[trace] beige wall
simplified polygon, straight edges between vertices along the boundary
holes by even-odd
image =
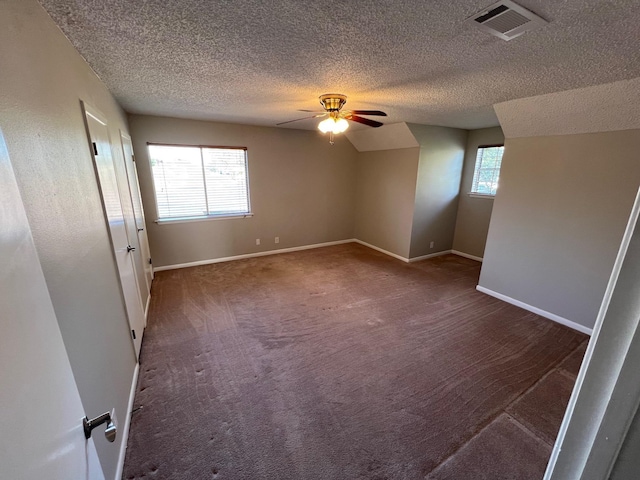
[[[410,129],[420,145],[419,164],[417,173],[415,203],[411,235],[410,259],[411,258],[452,249],[455,228],[462,167],[468,132],[464,130],[443,127],[409,124]],[[434,248],[430,247],[430,242],[434,242]]]
[[[3,129],[52,301],[85,411],[91,417],[114,408],[121,425],[127,415],[127,405],[135,360],[112,251],[104,217],[79,102],[84,100],[102,112],[108,120],[112,140],[118,138],[118,128],[126,129],[126,118],[108,91],[35,0],[8,0],[1,3],[0,31],[0,125]],[[122,435],[111,445],[103,436],[97,435],[95,442],[106,478],[114,478]]]
[[[326,138],[317,132],[276,128],[260,127],[138,115],[133,115],[129,118],[146,218],[154,267],[180,264],[251,253],[349,239],[353,237],[353,218],[355,195],[355,150],[346,138],[339,138],[332,147]],[[166,224],[156,224],[157,214],[146,142],[158,143],[244,146],[248,148],[249,179],[252,210],[255,216],[249,218],[212,220]],[[256,246],[256,238],[261,238],[261,246]],[[280,238],[280,244],[273,243],[276,236]]]
[[[472,197],[468,195],[472,187],[477,150],[479,146],[504,144],[504,136],[501,127],[495,127],[470,131],[467,142],[462,177],[453,244],[453,250],[483,258],[493,205],[493,197],[484,198]]]
[[[365,152],[358,153],[358,179],[356,188],[357,194],[355,217],[355,238],[405,258],[409,258],[411,239],[411,232],[415,201],[416,181],[419,159],[419,147],[401,149]]]
[[[479,285],[486,288],[590,328],[594,324],[640,181],[640,129],[613,132],[541,137],[507,139],[500,180],[500,190],[495,200]]]

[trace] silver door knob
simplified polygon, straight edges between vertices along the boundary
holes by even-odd
[[[107,424],[105,431],[105,435],[106,439],[110,442],[114,442],[117,432],[117,427],[112,420],[109,412],[106,412],[90,420],[85,416],[83,419],[83,426],[85,438],[89,439],[91,437],[91,433],[93,429],[107,422]]]
[[[136,249],[136,248],[130,245],[128,245],[127,248],[127,252],[135,251]]]

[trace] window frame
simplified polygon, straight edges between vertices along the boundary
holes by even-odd
[[[147,142],[147,153],[149,156],[149,166],[150,170],[156,209],[156,219],[154,222],[158,224],[167,224],[217,220],[223,220],[243,218],[249,218],[253,216],[251,201],[249,176],[248,153],[248,148],[243,146],[229,146],[215,145],[193,144],[178,144],[151,142]],[[247,205],[247,213],[212,214],[193,216],[185,216],[160,218],[159,215],[158,199],[152,165],[151,164],[151,155],[149,146],[199,148],[202,157],[202,149],[216,149],[239,150],[244,150],[245,174]],[[203,174],[204,189],[206,198],[207,193],[206,188],[206,180]]]
[[[497,144],[481,145],[477,146],[474,164],[471,188],[467,195],[473,198],[495,199],[496,194],[485,193],[481,193],[473,190],[474,180],[476,176],[476,172],[478,151],[481,149],[504,147],[504,143]],[[500,171],[502,164],[502,156],[500,162]],[[500,176],[498,175],[498,181]],[[503,155],[504,157],[504,150]]]

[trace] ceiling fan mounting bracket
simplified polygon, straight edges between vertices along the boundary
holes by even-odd
[[[320,102],[326,111],[331,112],[339,112],[347,101],[346,95],[340,94],[324,94],[319,97]]]

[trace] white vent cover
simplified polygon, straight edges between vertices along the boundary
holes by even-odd
[[[491,34],[508,41],[522,34],[527,31],[540,27],[548,23],[548,22],[530,11],[509,0],[502,0],[484,9],[467,20],[479,28]]]

